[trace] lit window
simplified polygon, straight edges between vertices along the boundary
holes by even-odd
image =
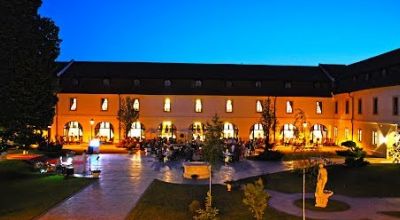
[[[202,112],[202,103],[201,99],[196,99],[195,102],[195,112],[200,113]]]
[[[164,83],[164,87],[170,87],[172,84],[171,80],[165,80]]]
[[[164,112],[170,112],[171,110],[171,102],[169,98],[165,98],[164,103]]]
[[[140,86],[140,80],[139,79],[135,79],[133,82],[133,85],[136,87]]]
[[[285,82],[284,85],[285,90],[286,89],[290,89],[292,86],[291,82]]]
[[[256,88],[261,88],[262,84],[261,81],[256,81],[255,84]]]
[[[224,123],[223,136],[225,138],[234,138],[236,136],[235,129],[232,123],[226,122]]]
[[[286,113],[291,114],[289,113],[293,113],[293,102],[291,101],[287,101],[286,104]]]
[[[231,81],[226,81],[226,87],[229,88],[233,87],[233,82]]]
[[[375,97],[373,99],[373,114],[376,114],[374,115],[378,114],[378,99],[379,98]]]
[[[107,111],[108,109],[108,99],[106,98],[102,98],[101,101],[101,110],[103,111]]]
[[[256,112],[260,113],[261,112],[263,111],[263,108],[261,100],[257,100],[256,103]]]
[[[227,100],[226,103],[226,112],[229,113],[233,112],[233,105],[232,100]]]
[[[378,143],[378,132],[376,131],[372,131],[372,145],[377,145]]]
[[[139,99],[134,99],[133,106],[134,111],[139,111],[140,110],[140,106]]]
[[[362,130],[360,129],[358,129],[358,141],[361,142],[362,140]]]
[[[349,138],[349,129],[347,128],[345,128],[344,132],[345,140],[348,140]]]
[[[75,98],[70,98],[70,111],[76,111],[77,109],[77,99]]]
[[[194,87],[196,88],[200,88],[202,85],[202,81],[200,80],[196,80],[194,83]]]
[[[321,101],[317,101],[316,104],[316,113],[318,114],[322,114],[322,102]]]

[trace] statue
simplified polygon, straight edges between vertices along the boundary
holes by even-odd
[[[319,164],[319,168],[317,180],[315,196],[316,200],[315,206],[318,207],[325,208],[327,205],[329,197],[333,195],[333,192],[328,190],[324,190],[326,184],[328,179],[328,175],[327,171],[324,167],[323,164]]]

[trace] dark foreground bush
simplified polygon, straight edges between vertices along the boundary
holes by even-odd
[[[281,152],[277,150],[265,150],[260,154],[256,156],[249,158],[250,159],[265,161],[279,161],[283,158],[284,154]]]
[[[340,151],[336,151],[337,155],[345,157],[345,164],[349,167],[361,167],[365,166],[369,164],[370,163],[364,160],[366,153],[362,148],[357,146],[355,142],[351,141],[346,141],[340,145],[344,146],[348,148],[348,150]]]

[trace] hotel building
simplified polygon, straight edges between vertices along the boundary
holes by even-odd
[[[329,143],[339,143],[346,140],[353,140],[371,154],[386,156],[388,148],[393,145],[400,121],[399,105],[400,91],[400,48],[350,65],[338,65],[322,64],[315,66],[242,65],[230,64],[147,63],[141,62],[60,62],[57,74],[60,88],[54,121],[50,133],[52,139],[61,138],[69,142],[88,142],[93,136],[100,136],[103,142],[118,143],[122,138],[124,133],[117,118],[117,113],[123,99],[128,96],[135,99],[134,108],[139,111],[139,120],[133,124],[129,136],[142,138],[169,137],[188,140],[194,137],[203,138],[204,125],[216,113],[224,121],[224,137],[238,137],[245,140],[263,137],[262,128],[259,124],[262,107],[261,102],[269,97],[273,101],[278,123],[273,139],[278,143],[294,138],[296,126],[294,122],[297,111],[301,110],[305,113],[307,137],[314,142]]]

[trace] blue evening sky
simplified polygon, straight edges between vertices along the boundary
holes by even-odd
[[[70,0],[44,0],[39,14],[52,18],[60,28],[60,38],[62,39],[60,61],[76,60],[99,61],[143,61],[166,62],[223,63],[315,65],[319,63],[334,63],[347,64],[392,50],[400,47],[400,0],[232,0]]]

